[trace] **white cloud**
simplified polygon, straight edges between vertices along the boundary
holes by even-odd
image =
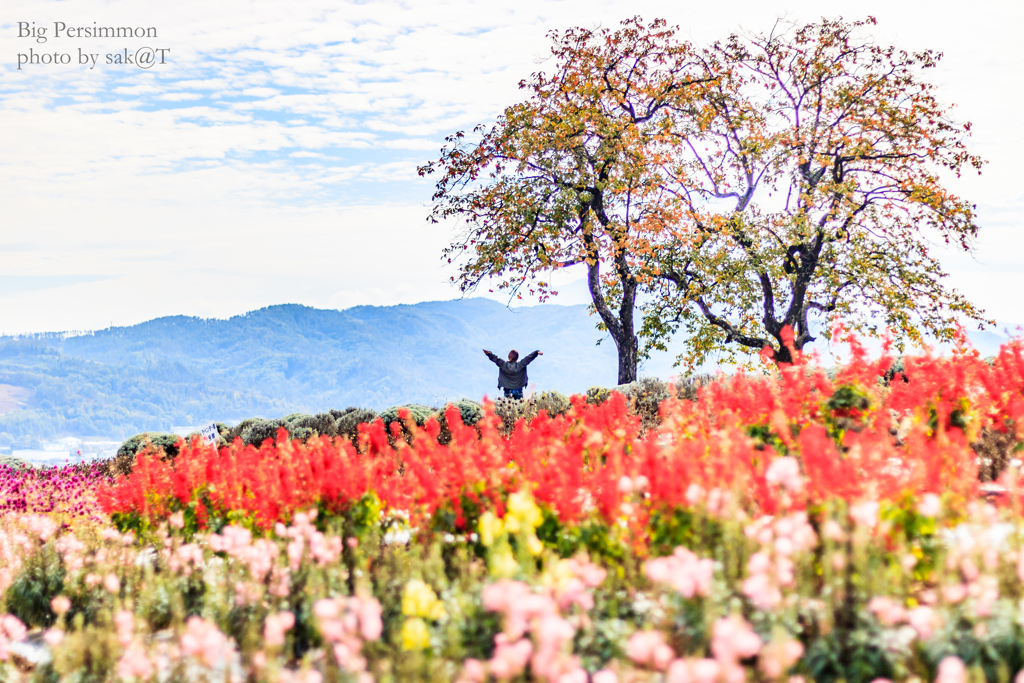
[[[664,16],[697,42],[706,43],[740,27],[767,31],[780,13],[802,21],[825,16],[878,17],[877,39],[913,50],[933,47],[947,56],[931,74],[944,101],[958,102],[957,115],[974,123],[972,149],[992,161],[981,178],[966,177],[950,183],[955,191],[978,203],[982,231],[974,259],[943,251],[953,284],[1001,319],[1024,320],[1024,305],[1015,294],[1024,287],[1024,234],[1019,230],[1024,200],[1018,169],[1024,142],[1017,120],[1024,101],[1016,32],[1024,13],[1018,4],[983,0],[966,13],[961,5],[882,1],[738,0],[728,7],[639,0],[628,7],[610,0],[435,0],[431,2],[304,0],[289,3],[185,0],[157,5],[126,0],[8,0],[5,15],[21,21],[157,26],[159,37],[144,42],[171,50],[167,64],[144,70],[112,66],[17,69],[13,56],[30,48],[11,22],[0,25],[0,128],[6,132],[0,166],[1,242],[47,244],[38,251],[0,250],[2,273],[40,276],[85,272],[73,265],[86,258],[92,273],[126,272],[121,280],[82,283],[5,299],[3,324],[25,329],[92,327],[170,313],[225,315],[283,300],[328,305],[409,301],[457,294],[434,267],[449,233],[425,224],[430,185],[415,174],[415,167],[436,155],[445,135],[490,120],[521,97],[517,82],[545,65],[547,31],[581,25],[613,26],[628,15]],[[128,47],[123,41],[50,39],[45,49],[104,54]],[[194,244],[210,244],[216,260]]]

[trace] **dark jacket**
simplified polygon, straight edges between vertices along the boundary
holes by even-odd
[[[498,366],[499,372],[498,389],[517,389],[524,388],[528,385],[527,365],[535,359],[538,355],[539,351],[535,351],[519,360],[514,362],[502,359],[492,353],[488,353],[488,358]]]

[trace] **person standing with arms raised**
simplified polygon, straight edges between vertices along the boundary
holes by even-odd
[[[509,352],[507,361],[503,360],[488,350],[482,349],[489,359],[498,366],[499,370],[498,388],[504,390],[505,397],[523,399],[523,392],[528,383],[527,368],[528,364],[543,353],[538,350],[531,353],[520,361],[518,352],[514,349]]]

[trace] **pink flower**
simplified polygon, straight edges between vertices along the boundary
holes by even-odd
[[[952,604],[955,604],[963,600],[967,595],[967,588],[961,583],[947,585],[942,589],[943,595],[946,601]]]
[[[116,594],[120,589],[120,582],[118,578],[115,574],[111,573],[104,578],[104,586],[109,593]]]
[[[882,623],[888,626],[892,626],[902,622],[906,618],[907,614],[905,608],[889,598],[881,596],[874,596],[868,603],[867,608],[877,616]]]
[[[753,553],[748,559],[747,568],[749,574],[765,574],[770,570],[771,564],[770,556],[764,551]]]
[[[920,639],[925,640],[931,638],[935,623],[935,614],[932,608],[925,606],[920,606],[909,610],[907,617],[907,621],[917,632]]]
[[[723,664],[729,661],[734,661],[754,656],[760,651],[762,643],[760,639],[743,617],[738,615],[734,615],[720,620],[714,624],[711,648],[716,660]]]
[[[869,530],[873,530],[877,524],[878,520],[879,503],[876,501],[864,501],[851,506],[849,513],[851,518],[856,524]]]
[[[694,683],[714,683],[718,678],[720,674],[721,666],[716,660],[712,659],[702,658],[703,659],[691,660],[691,668]]]
[[[693,677],[689,661],[684,659],[676,659],[670,663],[666,675],[666,683],[693,683]]]
[[[320,619],[330,619],[335,618],[339,614],[340,608],[336,600],[330,599],[320,599],[314,604],[313,611],[316,617]]]
[[[132,612],[127,610],[119,610],[115,616],[115,623],[119,642],[123,647],[127,647],[131,643],[134,631],[134,617]]]
[[[662,633],[658,631],[648,630],[634,632],[629,639],[626,646],[626,653],[628,657],[638,664],[643,665],[651,665],[654,663],[655,651],[659,646],[665,645]]]
[[[744,580],[741,588],[743,592],[751,601],[755,606],[762,610],[768,610],[772,608],[780,602],[782,598],[781,593],[777,587],[772,584],[767,574],[759,573],[751,576]]]
[[[364,640],[371,641],[377,640],[381,637],[382,631],[382,608],[379,602],[374,598],[357,598],[358,601],[356,609],[359,621],[361,634]]]
[[[153,666],[145,649],[138,645],[134,645],[124,653],[117,663],[118,676],[123,679],[129,679],[135,677],[144,680],[150,678],[153,672]]]
[[[803,486],[803,479],[800,473],[800,469],[799,462],[793,457],[786,456],[777,458],[772,461],[765,474],[765,479],[770,483],[777,483],[791,493],[799,493]]]
[[[841,542],[845,537],[843,529],[835,520],[830,519],[823,525],[823,534],[826,539],[836,542]]]
[[[964,683],[966,679],[966,670],[963,662],[960,658],[953,656],[947,656],[940,661],[936,678],[934,683]]]
[[[646,575],[654,583],[669,583],[679,594],[688,599],[696,596],[704,596],[709,593],[713,577],[714,565],[712,560],[699,558],[689,550],[680,546],[676,548],[671,556],[653,559],[646,563],[644,569]]]
[[[2,626],[2,630],[11,641],[19,641],[24,639],[27,633],[27,629],[23,623],[16,617],[8,614],[3,616],[0,620],[0,626]]]
[[[182,650],[185,655],[197,657],[209,665],[214,665],[224,656],[228,654],[233,650],[226,637],[214,624],[194,615],[186,623],[186,631],[181,637],[180,641]]]
[[[525,583],[506,579],[490,584],[483,589],[482,600],[485,610],[505,613],[522,597],[529,592],[529,588]]]
[[[762,670],[769,679],[777,680],[803,656],[804,649],[801,643],[794,639],[787,639],[773,642],[763,649],[759,657],[759,663]]]
[[[277,647],[285,644],[285,632],[291,629],[294,625],[295,621],[294,614],[288,611],[284,611],[277,614],[268,616],[265,622],[264,639],[267,645],[273,647]]]
[[[491,673],[497,678],[503,680],[519,675],[524,669],[533,651],[532,643],[524,638],[511,643],[503,634],[498,634],[495,638],[496,646],[492,658],[488,663]]]
[[[922,498],[917,508],[917,513],[925,517],[929,517],[933,518],[939,515],[941,511],[941,499],[934,493],[926,493]]]
[[[63,630],[53,627],[44,632],[43,639],[51,648],[57,647],[63,640],[65,634]]]
[[[704,490],[698,485],[692,482],[688,487],[685,493],[685,497],[688,503],[692,506],[696,506],[704,497]]]
[[[51,600],[51,607],[56,614],[61,615],[65,614],[71,608],[71,603],[70,599],[63,595],[59,595]]]
[[[594,673],[592,677],[592,683],[618,683],[618,677],[613,670],[603,669]]]
[[[473,683],[483,683],[486,679],[486,670],[482,662],[476,659],[466,659],[463,664],[463,669],[462,676],[463,680]]]
[[[588,679],[587,672],[583,669],[577,666],[577,667],[562,673],[557,677],[557,683],[588,683]]]

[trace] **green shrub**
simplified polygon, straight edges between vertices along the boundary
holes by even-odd
[[[983,482],[996,480],[1009,465],[1011,460],[1017,456],[1019,444],[1017,440],[1015,430],[1009,425],[1003,432],[988,426],[981,428],[978,440],[970,445],[979,458],[979,480]]]
[[[438,438],[439,443],[446,444],[451,441],[451,433],[448,423],[446,414],[449,406],[454,406],[459,410],[460,416],[464,425],[473,426],[477,424],[484,416],[483,408],[480,404],[468,399],[461,399],[447,404],[434,414],[437,419],[441,428]]]
[[[51,600],[62,592],[64,588],[65,569],[59,554],[52,543],[45,544],[40,551],[29,554],[26,562],[4,595],[4,600],[7,611],[18,618],[28,627],[50,627],[57,618],[51,608]]]
[[[657,427],[660,423],[659,409],[661,402],[670,397],[669,385],[656,378],[646,377],[631,383],[617,386],[614,390],[623,394],[629,403],[632,412],[640,417],[642,429],[651,429]]]
[[[567,397],[559,392],[555,391],[546,391],[534,396],[525,402],[524,415],[529,421],[537,416],[541,410],[546,411],[547,415],[552,418],[566,413],[572,407],[571,403]]]
[[[516,423],[520,418],[525,416],[525,401],[507,397],[501,397],[494,402],[494,414],[502,420],[502,429],[505,434],[511,433]]]
[[[244,444],[259,447],[267,439],[275,439],[279,428],[284,425],[283,420],[269,420],[258,418],[246,421],[249,423],[239,436]]]
[[[477,424],[484,416],[484,411],[481,404],[471,400],[463,398],[446,405],[441,411],[442,415],[447,409],[448,405],[454,405],[459,411],[463,424],[470,426]]]
[[[399,420],[399,411],[405,409],[410,412],[410,418],[414,421],[416,425],[421,427],[425,425],[427,421],[434,411],[427,406],[420,404],[408,404],[399,406],[392,406],[381,413],[380,416],[385,426],[390,429],[390,424]]]
[[[422,427],[426,424],[427,420],[434,414],[433,410],[427,406],[420,404],[408,404],[399,406],[393,406],[382,412],[379,416],[383,422],[388,434],[389,441],[393,442],[394,438],[391,433],[391,425],[396,422],[402,425],[402,431],[407,441],[411,439],[411,433],[399,416],[399,412],[403,410],[409,410],[409,417],[417,426]]]
[[[106,476],[128,475],[132,471],[137,453],[149,442],[155,449],[161,449],[167,458],[173,459],[179,452],[178,444],[184,440],[176,434],[157,432],[143,432],[124,441],[113,458],[104,462],[101,468]]]
[[[15,469],[28,466],[29,465],[25,461],[15,457],[6,455],[0,455],[0,466],[6,466]]]
[[[682,377],[677,380],[675,386],[676,396],[681,400],[696,401],[698,397],[698,390],[711,383],[717,378],[713,375],[709,374],[701,374],[688,377]]]
[[[595,405],[599,405],[605,402],[609,397],[611,392],[607,388],[596,386],[594,386],[587,389],[586,394],[586,400],[588,404]]]
[[[231,429],[229,433],[224,436],[229,442],[233,442],[235,438],[242,438],[243,434],[256,422],[262,420],[262,418],[249,418],[242,421]]]
[[[337,435],[342,436],[346,436],[354,440],[357,434],[357,429],[359,424],[365,424],[373,422],[378,416],[375,410],[351,407],[343,411],[331,411],[331,414],[340,413],[335,422],[335,430]]]
[[[323,436],[337,436],[336,419],[331,413],[319,413],[315,415],[301,414],[294,414],[283,418],[284,426],[294,438],[307,438],[313,433]],[[309,434],[298,436],[299,430],[309,430]]]

